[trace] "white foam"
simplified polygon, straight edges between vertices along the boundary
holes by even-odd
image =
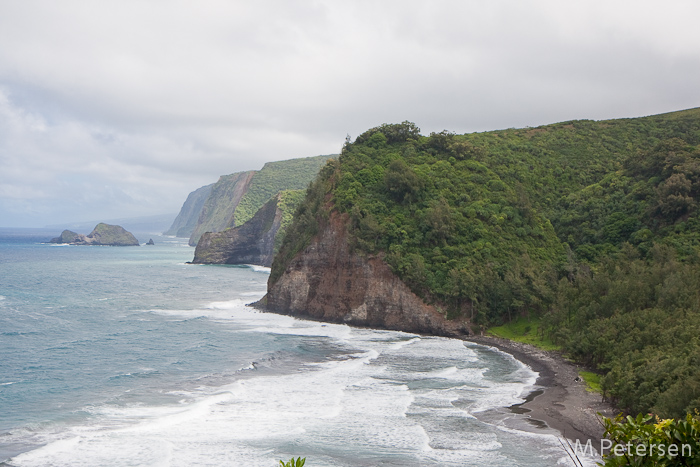
[[[151,309],[146,311],[162,315],[179,317],[187,319],[202,318],[209,318],[217,320],[230,320],[234,318],[236,313],[241,311],[245,312],[247,309],[245,300],[238,299],[228,301],[212,302],[201,308],[193,309]]]
[[[446,368],[432,371],[427,373],[426,376],[433,378],[449,378],[453,377],[458,374],[458,370],[456,366],[452,366]]]
[[[212,302],[205,306],[206,309],[217,310],[224,310],[239,309],[245,307],[246,303],[240,299],[232,299],[234,300]]]
[[[421,340],[420,337],[414,337],[414,338],[397,342],[392,345],[392,349],[394,350],[398,350],[404,347],[413,343],[419,342]]]
[[[271,268],[262,266],[249,264],[248,266],[254,271],[257,272],[265,273],[266,274],[270,274],[271,270]]]
[[[188,391],[178,389],[167,393],[178,398],[178,402],[165,406],[134,405],[89,407],[92,424],[69,429],[44,447],[15,457],[11,465],[30,467],[48,465],[96,466],[105,465],[227,465],[268,466],[292,455],[308,456],[313,465],[336,465],[331,454],[336,451],[348,458],[411,459],[413,463],[443,465],[503,465],[503,450],[521,436],[528,446],[543,442],[551,451],[556,448],[554,441],[539,435],[512,433],[473,418],[475,412],[520,402],[525,387],[534,383],[537,374],[520,364],[509,383],[490,382],[483,361],[475,349],[457,340],[396,332],[358,329],[343,325],[303,321],[287,316],[263,313],[247,307],[242,299],[213,302],[197,310],[150,310],[154,313],[188,318],[197,317],[225,320],[243,331],[329,339],[348,353],[305,365],[285,375],[255,370],[255,363],[240,368],[246,375],[217,389],[204,386]],[[310,453],[329,452],[326,461],[313,457]],[[286,446],[309,451],[295,452],[279,451]],[[442,424],[457,421],[455,427],[469,426],[463,431]]]

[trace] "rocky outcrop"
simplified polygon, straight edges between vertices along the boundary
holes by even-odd
[[[78,241],[82,237],[86,237],[83,235],[66,229],[62,232],[60,236],[50,240],[50,243],[65,244],[69,244]]]
[[[254,217],[238,227],[230,228],[220,232],[206,232],[200,239],[195,250],[195,256],[192,262],[198,264],[252,264],[266,266],[271,266],[274,254],[275,238],[280,228],[282,219],[282,212],[279,206],[280,197],[279,193],[269,201],[256,213]]]
[[[273,283],[268,283],[268,295],[254,305],[272,312],[332,322],[340,322],[355,325],[437,335],[454,336],[470,334],[467,322],[447,319],[435,306],[429,305],[411,291],[391,270],[381,257],[367,257],[351,250],[348,240],[347,216],[333,212],[326,224],[308,246],[290,261],[281,277]]]
[[[139,246],[138,240],[121,226],[99,223],[90,234],[86,235],[76,233],[69,230],[64,230],[60,236],[51,240],[51,243],[66,243],[76,245],[91,245],[114,246]]]

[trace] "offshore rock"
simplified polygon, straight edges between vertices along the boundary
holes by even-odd
[[[425,303],[406,286],[391,270],[381,257],[368,257],[351,250],[348,240],[347,225],[347,215],[341,215],[334,212],[326,224],[308,246],[291,260],[281,277],[274,283],[268,283],[268,293],[263,299],[252,305],[271,312],[324,321],[426,334],[449,336],[458,336],[471,334],[467,321],[449,320],[433,306]]]
[[[221,232],[208,232],[203,234],[197,245],[192,263],[199,264],[252,264],[266,266],[271,266],[274,254],[275,238],[280,228],[282,217],[282,212],[278,206],[280,198],[279,194],[269,201],[249,220],[240,226],[227,229]]]
[[[66,229],[61,233],[60,237],[52,238],[49,243],[68,244],[75,242],[85,236]]]
[[[114,246],[139,246],[138,240],[121,226],[99,223],[90,234],[86,235],[76,233],[65,229],[60,236],[51,240],[51,243],[66,243],[76,245],[91,245]]]

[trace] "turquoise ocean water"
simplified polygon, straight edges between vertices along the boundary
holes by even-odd
[[[263,296],[269,271],[257,266],[235,267],[188,265],[194,250],[182,239],[136,234],[143,243],[153,236],[156,246],[124,247],[61,246],[43,243],[58,233],[23,229],[0,229],[0,465],[25,466],[272,466],[292,456],[308,457],[307,466],[529,466],[570,465],[553,432],[529,433],[509,428],[497,418],[478,415],[523,401],[537,375],[508,355],[488,348],[456,340],[303,321],[256,311],[244,305]]]

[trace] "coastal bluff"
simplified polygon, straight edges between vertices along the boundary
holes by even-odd
[[[134,235],[118,225],[112,225],[103,223],[99,223],[90,234],[86,235],[77,233],[69,230],[64,230],[59,237],[51,239],[50,243],[62,244],[81,245],[121,246],[139,246],[139,242]]]
[[[359,326],[445,336],[458,337],[471,334],[468,324],[465,320],[448,320],[435,306],[427,304],[407,287],[392,271],[381,257],[364,255],[352,249],[348,241],[347,215],[332,213],[329,219],[305,249],[297,254],[288,264],[283,274],[276,281],[268,283],[268,291],[265,297],[252,305],[266,311],[329,322],[344,323]]]

